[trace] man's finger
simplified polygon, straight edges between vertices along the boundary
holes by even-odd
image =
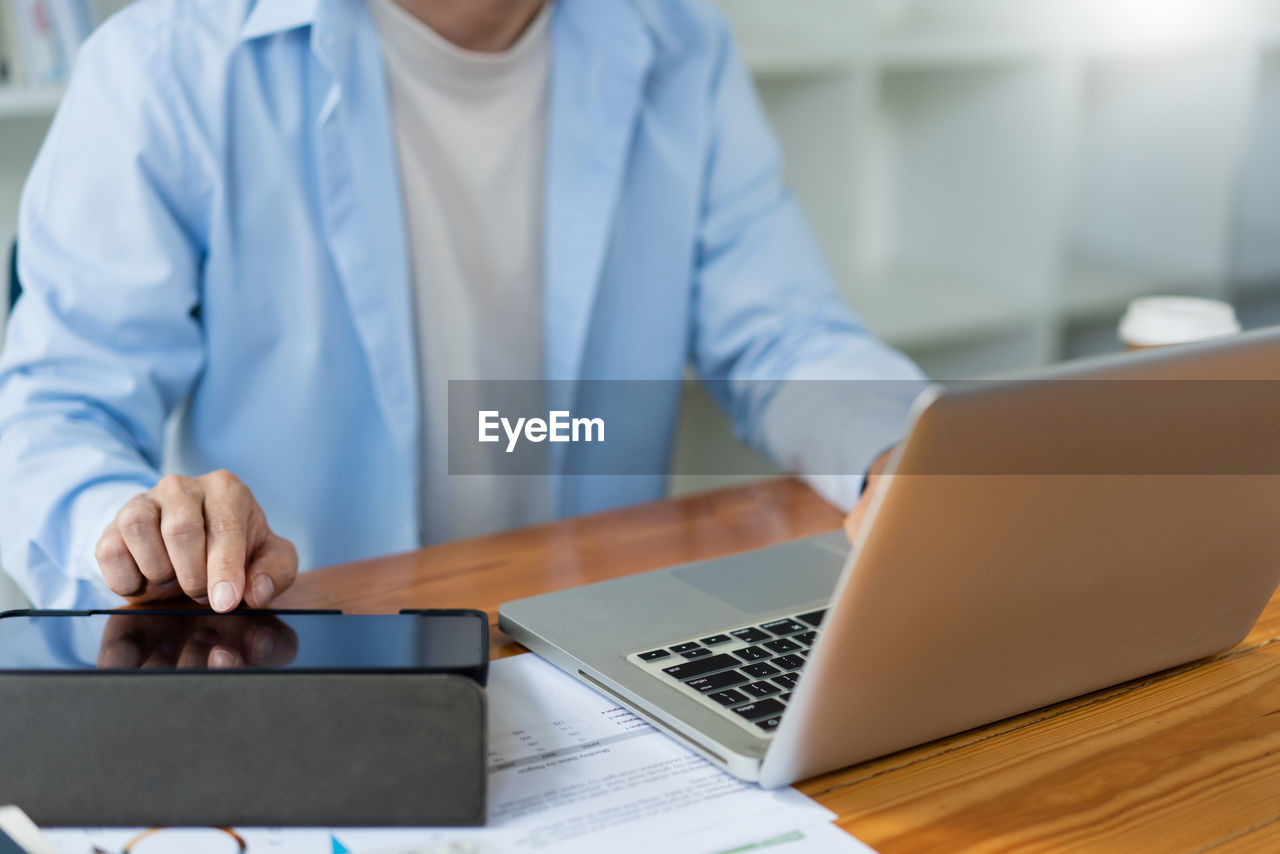
[[[216,472],[206,476],[204,511],[206,526],[208,595],[211,607],[217,612],[226,612],[236,608],[244,594],[248,523],[253,507],[253,499],[247,488],[232,474],[225,472]]]
[[[116,516],[115,524],[142,575],[155,584],[161,584],[174,577],[174,571],[160,532],[160,510],[158,505],[145,495],[138,495],[126,503]]]
[[[245,663],[240,651],[225,645],[218,645],[211,650],[208,656],[207,663],[209,669],[232,669],[243,668]]]
[[[273,598],[290,586],[296,578],[298,563],[296,550],[290,541],[269,533],[263,545],[255,552],[247,569],[247,585],[245,599],[250,606],[257,608],[266,608]]]
[[[257,667],[270,668],[282,667],[290,663],[295,659],[298,649],[298,638],[292,628],[277,620],[273,620],[252,625],[246,633],[244,641],[245,657],[247,662]]]
[[[117,527],[114,521],[107,526],[95,549],[95,556],[101,569],[108,588],[120,596],[128,597],[142,592],[146,586],[146,582]]]
[[[854,544],[865,522],[875,495],[882,486],[882,479],[886,476],[877,474],[868,474],[863,493],[858,502],[846,517],[843,526],[850,544]]]
[[[170,670],[174,669],[181,648],[178,641],[166,638],[162,638],[146,656],[145,660],[140,664],[139,669],[144,670]]]
[[[132,604],[139,604],[161,600],[177,598],[184,594],[176,578],[159,585],[154,584],[148,581],[141,592],[124,597]]]
[[[101,639],[97,665],[98,669],[110,669],[133,670],[138,669],[145,657],[144,648],[146,644],[145,629],[134,615],[126,614],[117,614],[109,617]]]
[[[846,517],[844,521],[844,529],[848,539],[851,544],[855,543],[859,532],[865,519],[868,501],[864,498]]]
[[[194,632],[187,638],[177,659],[176,665],[177,669],[198,670],[206,669],[209,654],[218,641],[218,636],[212,629],[202,628]]]
[[[159,504],[161,536],[175,574],[184,592],[192,598],[204,596],[207,590],[206,538],[202,491],[195,481],[171,475],[161,480],[153,492],[153,500]]]

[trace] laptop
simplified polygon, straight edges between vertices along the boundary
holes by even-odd
[[[1223,651],[1245,638],[1280,581],[1280,331],[1273,329],[1205,343],[1066,365],[1030,377],[931,388],[914,401],[907,435],[892,454],[886,477],[852,550],[839,532],[509,602],[499,609],[501,629],[563,670],[622,704],[737,777],[774,788]]]

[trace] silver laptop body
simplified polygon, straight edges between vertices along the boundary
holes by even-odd
[[[931,390],[915,401],[908,436],[893,454],[887,479],[851,553],[840,532],[509,602],[500,608],[500,628],[556,665],[644,717],[734,775],[773,788],[1228,649],[1249,633],[1280,579],[1280,331],[1269,330],[1214,342],[1060,367],[1030,378]]]

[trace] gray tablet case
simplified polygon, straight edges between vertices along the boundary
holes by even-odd
[[[0,679],[0,803],[16,803],[42,826],[456,826],[485,823],[485,694],[476,681],[452,674],[346,674],[170,673],[164,674],[8,674]]]

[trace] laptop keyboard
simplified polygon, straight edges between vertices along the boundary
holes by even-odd
[[[662,680],[676,685],[725,717],[758,734],[771,734],[778,726],[812,645],[816,642],[825,608],[785,618],[747,626],[632,653],[628,659]]]

